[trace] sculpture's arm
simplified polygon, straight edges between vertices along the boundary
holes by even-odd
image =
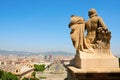
[[[99,27],[103,27],[104,29],[108,29],[106,25],[105,25],[103,20],[100,16],[98,19],[98,25]]]

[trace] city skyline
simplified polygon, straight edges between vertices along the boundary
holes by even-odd
[[[87,22],[88,18],[88,10],[94,7],[97,11],[98,15],[102,17],[109,30],[112,32],[111,45],[111,49],[114,55],[115,54],[120,54],[119,50],[120,48],[119,44],[120,38],[119,39],[120,29],[119,24],[120,18],[119,13],[120,15],[119,4],[119,0],[114,1],[112,0],[105,0],[95,1],[97,0],[90,1],[86,0],[82,1],[83,0],[75,1],[66,1],[62,0],[58,1],[52,0],[53,1],[46,0],[42,1],[38,0],[19,0],[21,1],[15,0],[6,0],[4,1],[0,1],[0,45],[0,50],[8,50],[27,51],[39,52],[52,51],[60,51],[75,52],[75,50],[72,44],[70,37],[70,30],[68,27],[68,25],[70,21],[70,17],[71,15],[75,15],[83,17]]]

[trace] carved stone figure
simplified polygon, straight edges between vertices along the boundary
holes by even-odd
[[[71,38],[74,46],[76,50],[79,50],[81,47],[81,51],[83,49],[83,45],[84,37],[83,39],[84,35],[84,30],[85,26],[84,22],[85,23],[83,19],[83,18],[76,16],[72,15],[71,17],[71,21],[69,25],[69,28],[71,28],[71,32],[70,35],[71,33]]]
[[[71,28],[71,32],[70,35],[71,33],[71,38],[74,46],[76,50],[78,50],[86,52],[93,52],[92,48],[90,47],[88,46],[90,45],[87,45],[84,34],[85,30],[85,23],[83,18],[81,17],[77,17],[79,16],[72,15],[71,17],[71,21],[69,25],[69,28]]]
[[[120,77],[110,75],[113,74],[120,75],[119,61],[118,58],[115,57],[110,50],[110,45],[111,33],[106,26],[103,21],[101,17],[98,16],[96,10],[94,9],[90,9],[88,13],[89,17],[88,21],[85,22],[83,18],[78,16],[71,16],[71,21],[69,25],[69,28],[71,28],[71,33],[70,33],[73,44],[76,50],[76,53],[74,57],[70,62],[70,64],[66,66],[67,70],[67,80],[107,80],[105,79],[112,80],[110,79],[120,80]],[[84,34],[85,33],[87,34]]]
[[[104,23],[101,17],[98,16],[96,10],[94,9],[90,9],[88,13],[89,17],[88,21],[85,22],[83,18],[78,16],[72,15],[71,17],[71,21],[69,25],[69,28],[71,28],[71,37],[73,44],[74,48],[75,46],[76,51],[81,51],[89,53],[95,53],[99,54],[101,53],[105,54],[103,53],[111,54],[110,49],[110,45],[111,33],[112,32],[108,31],[108,29]],[[86,29],[87,32],[86,37],[84,34]]]
[[[109,32],[108,29],[104,23],[101,17],[98,16],[96,10],[95,9],[91,9],[88,13],[89,17],[89,19],[85,24],[85,28],[87,31],[86,40],[88,44],[89,42],[89,46],[90,44],[94,49],[98,48],[96,49],[101,48],[110,48],[110,44],[111,34],[110,30]]]

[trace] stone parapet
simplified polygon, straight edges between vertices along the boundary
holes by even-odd
[[[66,80],[120,80],[120,69],[110,68],[101,68],[103,69],[99,68],[87,69],[82,69],[71,66],[67,66],[67,72],[68,72],[67,76],[68,76]]]

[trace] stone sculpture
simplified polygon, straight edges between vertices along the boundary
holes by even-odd
[[[71,21],[69,25],[69,28],[71,28],[71,32],[70,35],[71,33],[71,38],[74,46],[76,50],[80,50],[78,49],[82,50],[83,50],[84,45],[83,47],[84,43],[84,33],[85,27],[85,23],[83,19],[83,18],[76,16],[72,15],[71,17]]]
[[[85,27],[87,31],[87,34],[86,39],[87,43],[91,44],[91,45],[94,49],[107,48],[108,48],[109,50],[110,46],[111,33],[112,32],[108,31],[108,29],[104,23],[101,17],[98,16],[96,10],[95,9],[91,9],[88,13],[90,19],[85,23]]]
[[[90,52],[95,53],[97,51],[99,50],[97,49],[101,49],[101,50],[105,49],[107,50],[103,52],[106,52],[110,54],[110,45],[111,33],[112,32],[108,31],[108,29],[104,23],[101,17],[98,16],[96,11],[95,9],[91,9],[88,13],[89,17],[88,21],[85,22],[83,18],[78,16],[72,15],[71,17],[71,21],[69,25],[69,28],[71,28],[71,37],[73,44],[73,45],[78,52],[78,50],[90,53],[92,53]],[[87,31],[87,35],[84,35],[85,30]]]
[[[70,33],[73,44],[74,48],[75,46],[76,52],[75,57],[71,60],[69,65],[66,66],[67,70],[67,80],[120,80],[120,76],[119,59],[114,56],[113,56],[111,51],[110,50],[110,45],[111,33],[106,26],[103,21],[101,17],[98,16],[96,10],[94,9],[92,9],[88,11],[89,19],[85,22],[83,18],[75,15],[71,16],[71,21],[69,25],[69,28],[71,28],[71,33]],[[87,32],[86,33],[86,34],[83,33]]]

